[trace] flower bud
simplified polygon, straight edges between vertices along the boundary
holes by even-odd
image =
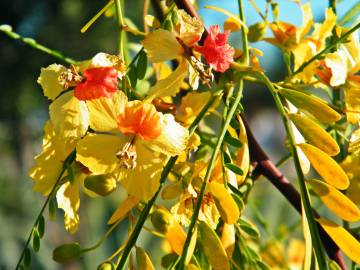
[[[112,262],[108,261],[106,262],[105,262],[99,265],[97,269],[98,270],[113,270],[115,269],[115,265]]]
[[[256,42],[262,40],[266,33],[267,26],[266,23],[262,22],[259,22],[254,24],[249,27],[249,31],[247,35],[248,35],[248,40],[251,42]]]
[[[116,187],[116,181],[113,176],[107,175],[93,175],[86,177],[86,178],[84,182],[85,187],[91,191],[101,196],[105,196],[111,193]]]
[[[164,234],[168,231],[169,226],[171,225],[171,221],[172,217],[170,213],[166,210],[162,209],[157,209],[152,213],[151,217],[151,221],[155,229],[160,232]]]
[[[77,243],[70,243],[68,244],[64,244],[57,247],[53,252],[53,260],[60,263],[65,263],[70,262],[80,257],[81,253],[81,249],[79,244]]]

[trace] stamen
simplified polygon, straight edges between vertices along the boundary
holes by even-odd
[[[81,82],[82,82],[83,78],[82,76],[78,74],[74,66],[73,65],[71,69],[67,69],[60,75],[59,80],[60,84],[62,84],[64,88],[65,89],[75,86]]]
[[[136,161],[137,157],[135,144],[134,143],[134,138],[132,138],[129,142],[128,141],[120,151],[116,153],[116,156],[119,160],[119,164],[121,168],[129,169],[133,169],[135,168],[137,164]]]
[[[191,55],[190,60],[191,65],[198,74],[200,78],[204,84],[207,84],[213,81],[214,80],[214,76],[213,76],[211,67],[206,65],[199,60],[194,56],[192,56]]]

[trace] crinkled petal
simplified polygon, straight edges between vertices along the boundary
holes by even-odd
[[[101,134],[88,134],[82,139],[78,143],[76,149],[77,153],[76,156],[76,160],[80,162],[89,169],[92,173],[97,174],[105,174],[114,172],[118,165],[119,161],[116,156],[116,153],[122,149],[126,142],[125,138],[113,135]]]
[[[135,144],[136,148],[137,157],[136,162],[136,167],[133,169],[121,169],[120,180],[122,184],[129,194],[146,201],[150,199],[154,195],[157,190],[159,186],[159,182],[162,170],[166,159],[162,156],[145,146],[141,140],[137,140]]]
[[[65,140],[74,139],[80,138],[85,135],[89,125],[89,115],[87,107],[85,102],[79,100],[73,96],[73,92],[71,91],[66,93],[65,93],[55,100],[49,107],[50,119],[54,127],[56,134],[61,137]]]
[[[153,150],[164,154],[173,156],[174,155],[178,155],[182,153],[185,149],[187,145],[189,134],[188,130],[176,122],[172,114],[164,114],[162,121],[162,131],[161,135],[154,140],[144,141],[147,146]]]
[[[162,29],[158,29],[148,34],[142,43],[147,53],[149,61],[153,63],[163,62],[174,59],[180,56],[184,53],[184,49],[177,40],[174,34],[166,30]]]
[[[79,189],[79,180],[76,176],[73,183],[67,182],[62,185],[59,189],[56,196],[57,202],[59,208],[63,209],[64,213],[64,221],[65,229],[71,233],[75,233],[77,230],[79,222],[80,222],[78,213],[77,212],[79,208],[80,204]]]
[[[40,75],[37,81],[41,86],[43,88],[43,92],[45,96],[47,96],[50,100],[54,100],[65,88],[63,83],[61,83],[60,77],[66,70],[67,69],[63,66],[58,64],[52,64],[45,68],[42,68],[41,71]]]
[[[86,101],[87,107],[89,111],[90,127],[94,130],[100,132],[107,132],[111,131],[116,130],[118,125],[117,120],[118,115],[124,110],[125,105],[127,101],[127,98],[123,92],[118,91],[110,98],[102,97],[102,98],[91,100]]]

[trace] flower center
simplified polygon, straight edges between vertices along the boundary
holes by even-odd
[[[126,135],[131,134],[136,134],[144,140],[153,140],[157,138],[162,132],[161,125],[161,115],[152,104],[145,103],[145,104],[138,101],[132,101],[128,102],[124,110],[118,117],[118,128],[122,133]]]
[[[135,138],[133,137],[130,141],[126,143],[122,149],[118,152],[116,153],[116,157],[118,158],[120,165],[119,163],[120,168],[130,169],[134,169],[135,168],[137,164],[136,161],[137,157],[136,148],[134,142],[135,142]]]

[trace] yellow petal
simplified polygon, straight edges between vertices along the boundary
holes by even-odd
[[[318,195],[323,202],[331,211],[344,220],[348,221],[353,222],[360,220],[360,211],[358,207],[345,195],[339,191],[335,188],[329,185],[324,182],[316,180],[309,180],[308,182],[317,195]]]
[[[323,49],[325,45],[325,39],[330,36],[332,35],[332,31],[336,23],[336,16],[331,8],[328,8],[326,11],[325,19],[323,23],[321,24],[315,24],[314,27],[315,28],[311,37],[312,38],[316,40],[317,40],[317,49],[318,51]]]
[[[138,200],[135,196],[128,196],[118,207],[109,219],[108,224],[113,224],[118,221],[124,218],[130,210],[136,206],[139,202],[139,198]]]
[[[280,94],[286,98],[300,110],[309,113],[315,117],[315,118],[324,123],[328,123],[335,122],[341,119],[341,115],[334,110],[330,107],[321,99],[317,97],[310,95],[302,93],[298,91],[287,89],[281,89]]]
[[[298,36],[297,39],[299,40],[305,36],[311,29],[311,28],[313,25],[313,17],[310,3],[306,3],[306,4],[301,5],[302,15],[302,25],[300,29],[299,28],[297,32]]]
[[[50,100],[54,100],[61,92],[65,90],[65,87],[63,83],[61,83],[61,76],[66,70],[67,69],[63,66],[58,64],[53,64],[45,68],[41,68],[41,73],[37,81],[42,87],[43,89],[44,95],[48,97]]]
[[[76,176],[73,183],[67,182],[60,187],[56,195],[58,207],[64,210],[64,223],[66,230],[74,234],[77,230],[79,222],[80,222],[78,213],[77,212],[79,208],[80,204],[79,191],[79,180]]]
[[[347,156],[343,162],[341,164],[342,167],[348,176],[350,180],[350,185],[346,192],[346,194],[352,201],[358,205],[360,204],[360,165],[359,167],[360,162],[360,158],[359,154],[355,153],[351,153],[353,154]]]
[[[226,251],[228,258],[232,258],[232,255],[234,250],[236,238],[236,235],[234,225],[224,223],[221,236],[222,247],[223,246]]]
[[[170,227],[165,236],[171,247],[174,252],[180,256],[182,254],[182,250],[185,243],[186,237],[186,235],[183,229],[179,223],[174,223],[173,226]]]
[[[250,158],[248,141],[245,127],[241,117],[238,117],[239,125],[240,123],[239,140],[241,141],[242,145],[238,151],[237,150],[235,164],[239,166],[242,170],[243,171],[243,175],[236,175],[237,180],[238,184],[239,185],[244,182],[248,173],[250,166]]]
[[[292,113],[288,115],[291,121],[293,122],[307,142],[317,147],[326,153],[331,156],[335,156],[339,153],[340,149],[336,141],[332,137],[332,136],[325,131],[322,127],[313,121],[309,118],[305,116],[298,114]]]
[[[141,270],[153,270],[155,269],[148,254],[147,254],[145,250],[140,247],[136,247],[136,259],[138,268],[136,269]]]
[[[63,166],[63,163],[57,159],[53,150],[48,150],[43,152],[39,155],[35,157],[36,165],[32,167],[29,172],[29,176],[35,180],[34,190],[41,193],[46,196],[50,193],[56,181],[59,176]]]
[[[347,176],[339,164],[324,152],[317,148],[311,145],[307,144],[300,144],[299,146],[305,154],[310,161],[315,170],[322,176],[325,181],[338,189],[342,189],[342,190],[346,189],[349,185],[349,180]]]
[[[223,184],[218,183],[213,181],[208,184],[208,191],[210,192],[214,199],[218,210],[219,210],[220,214],[224,221],[225,222],[229,224],[233,224],[236,223],[239,218],[240,214],[240,212],[236,203],[230,194],[226,189]]]
[[[73,91],[65,93],[51,103],[49,107],[50,119],[54,127],[56,134],[61,137],[65,140],[74,139],[78,139],[85,135],[89,125],[89,115],[87,107],[85,102],[79,100],[73,96]]]
[[[230,269],[229,261],[225,250],[220,240],[217,235],[212,228],[208,226],[205,222],[201,221],[198,226],[199,236],[199,240],[202,249],[210,264],[214,270],[226,270]]]
[[[173,115],[169,114],[164,114],[162,120],[162,131],[160,136],[153,140],[144,141],[145,144],[153,150],[164,154],[173,156],[174,155],[178,155],[182,153],[186,148],[189,137],[189,133],[187,129],[183,127],[175,121]]]
[[[124,73],[126,71],[126,67],[123,61],[119,56],[115,55],[111,55],[106,53],[100,52],[101,53],[97,53],[94,57],[89,60],[83,61],[79,63],[78,64],[79,71],[83,72],[84,70],[92,68],[105,67],[113,67],[119,71],[119,75],[123,75],[120,73]]]
[[[344,228],[333,222],[324,218],[319,218],[317,220],[323,228],[344,253],[352,260],[358,264],[360,264],[360,243],[347,231]]]
[[[188,126],[194,121],[196,117],[207,103],[211,97],[211,95],[210,91],[203,92],[199,92],[195,91],[194,92],[190,92],[185,96],[182,98],[181,103],[176,113],[176,120],[182,123],[186,126]],[[209,112],[213,111],[216,105],[211,107],[209,111]]]
[[[29,176],[35,180],[34,190],[43,194],[48,195],[53,187],[57,179],[60,175],[63,165],[63,163],[70,152],[74,150],[76,142],[74,141],[65,142],[59,139],[59,138],[55,133],[52,124],[48,121],[44,127],[44,136],[43,141],[42,152],[35,157],[35,164],[29,172]]]
[[[305,250],[303,266],[303,270],[306,270],[311,269],[312,255],[312,240],[309,226],[308,222],[304,208],[303,203],[301,203],[302,215],[302,230],[305,242]]]
[[[163,62],[174,59],[180,56],[184,53],[184,49],[177,40],[174,34],[166,30],[162,29],[158,29],[148,34],[142,43],[147,53],[149,61],[153,63]]]
[[[146,147],[141,140],[136,142],[136,151],[137,155],[136,162],[136,167],[133,169],[121,169],[120,180],[122,184],[129,194],[135,196],[140,199],[147,201],[154,195],[157,190],[159,186],[159,182],[161,174],[164,164],[166,161],[164,157]]]
[[[347,67],[347,63],[345,58],[337,52],[334,52],[336,53],[327,54],[324,60],[326,67],[328,67],[331,71],[330,85],[335,87],[343,84],[346,82],[348,70]]]
[[[360,122],[360,83],[355,83],[357,84],[350,84],[345,87],[344,88],[345,100],[346,110],[346,114],[347,120],[351,123],[356,124]]]
[[[161,196],[163,200],[169,200],[174,199],[179,196],[182,192],[183,190],[182,183],[183,182],[179,181],[175,183],[171,183],[164,187],[162,191]]]
[[[118,167],[119,161],[116,156],[116,153],[122,149],[125,144],[127,140],[123,138],[114,135],[100,134],[88,134],[82,139],[78,143],[76,149],[77,153],[76,156],[76,160],[80,162],[95,174],[105,174],[114,172],[117,167]]]
[[[189,65],[187,61],[183,60],[179,65],[174,72],[173,72],[167,77],[163,79],[157,81],[155,85],[149,89],[148,96],[145,100],[151,100],[155,98],[159,98],[171,96],[175,96],[180,90],[181,85],[187,74],[188,68]]]
[[[117,119],[119,115],[124,109],[125,105],[127,101],[127,98],[123,92],[117,91],[111,98],[103,97],[96,99],[86,101],[89,112],[90,127],[94,130],[100,132],[108,132],[116,130],[118,126]]]

